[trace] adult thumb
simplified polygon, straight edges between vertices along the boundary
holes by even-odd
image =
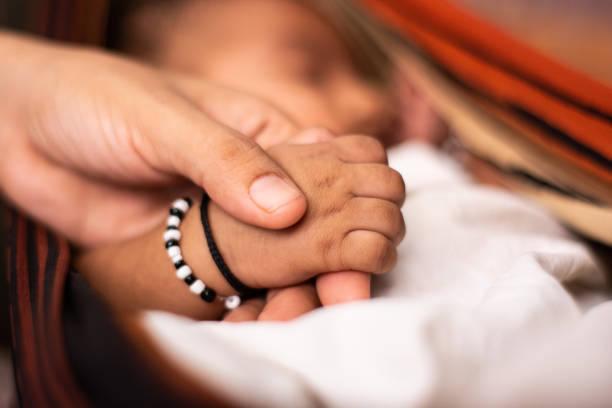
[[[316,290],[322,305],[327,306],[359,300],[365,300],[370,298],[370,292],[371,274],[357,271],[339,271],[326,273],[316,277]]]
[[[179,119],[153,131],[160,139],[156,150],[163,149],[163,156],[158,153],[161,163],[161,170],[177,173],[188,178],[197,185],[205,189],[213,201],[234,217],[246,223],[270,229],[279,229],[291,226],[303,216],[306,210],[307,202],[303,194],[286,172],[253,141],[236,131],[218,122],[211,119],[201,112],[193,110],[185,112]]]

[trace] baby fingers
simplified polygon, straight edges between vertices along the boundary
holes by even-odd
[[[403,239],[405,232],[405,223],[399,207],[395,204],[387,200],[361,197],[355,197],[348,202],[347,207],[349,216],[347,228],[351,231],[360,230],[367,230],[380,233],[390,240],[395,246]]]
[[[395,265],[397,261],[397,251],[393,242],[380,233],[366,230],[356,230],[348,233],[343,240],[341,246],[340,253],[342,269],[347,270],[353,270],[378,274],[390,271]]]
[[[370,164],[362,164],[356,165],[352,164],[352,182],[351,190],[354,195],[365,197],[377,198],[390,201],[400,206],[403,204],[405,197],[405,187],[403,179],[398,172],[385,165],[381,164],[372,163]]]
[[[228,322],[240,322],[253,321],[257,320],[259,316],[264,308],[265,304],[265,300],[259,297],[257,298],[252,298],[245,301],[237,308],[230,311],[224,316],[223,321]]]
[[[378,163],[387,164],[387,154],[385,149],[381,142],[369,136],[351,135],[336,138],[330,143],[334,144],[339,151],[338,157],[345,162],[350,163]]]
[[[296,318],[317,308],[321,305],[317,296],[313,283],[306,283],[270,291],[268,296],[266,305],[258,316],[258,321],[288,321]]]

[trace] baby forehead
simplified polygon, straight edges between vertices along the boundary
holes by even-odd
[[[313,7],[294,0],[231,0],[227,1],[210,1],[206,2],[190,1],[185,4],[182,12],[177,14],[178,21],[174,24],[178,29],[194,28],[203,33],[208,33],[210,39],[221,41],[233,40],[252,41],[260,39],[283,41],[295,41],[298,37],[322,40],[339,44],[339,36],[327,19],[313,9]]]

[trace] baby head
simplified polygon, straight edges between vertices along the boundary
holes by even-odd
[[[160,67],[192,74],[259,97],[281,109],[302,127],[323,126],[338,134],[353,133],[369,134],[386,140],[396,129],[396,114],[392,97],[384,82],[369,73],[331,23],[311,7],[294,0],[158,0],[141,2],[123,17],[119,47]]]

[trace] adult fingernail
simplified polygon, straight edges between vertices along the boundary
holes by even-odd
[[[266,211],[271,213],[292,201],[301,196],[301,192],[295,187],[276,175],[266,175],[255,180],[251,185],[249,192],[252,200],[261,208]]]

